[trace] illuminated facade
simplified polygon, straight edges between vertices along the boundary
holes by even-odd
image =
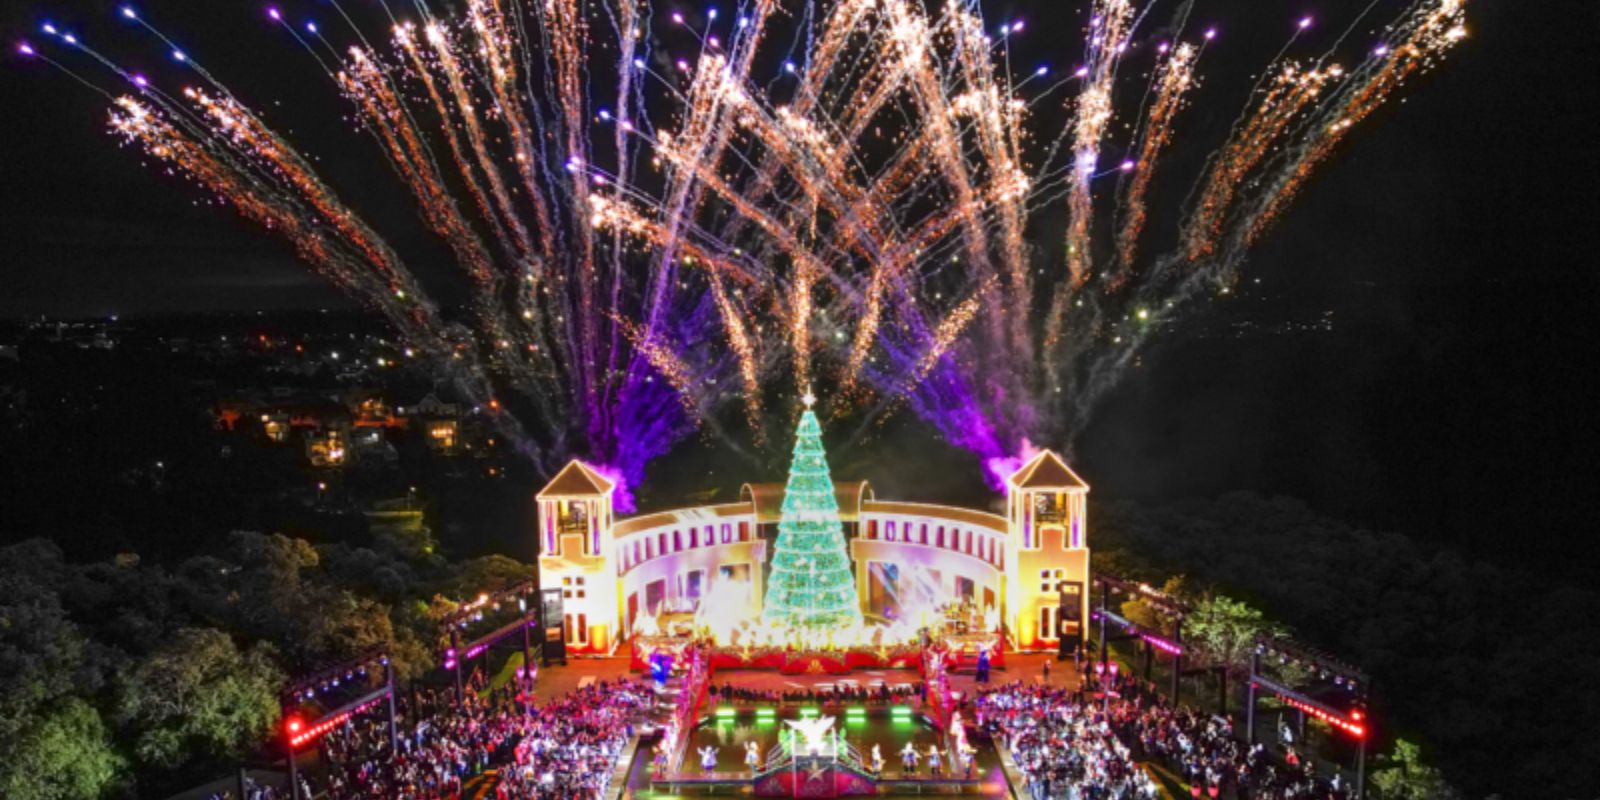
[[[1063,632],[1069,639],[1081,637],[1088,610],[1089,554],[1086,519],[1087,486],[1056,454],[1043,450],[1007,480],[1006,516],[950,506],[877,500],[866,481],[835,481],[835,493],[847,534],[862,611],[871,620],[893,620],[917,606],[966,600],[1006,626],[1012,648],[1024,650],[1055,648]],[[656,512],[618,520],[612,514],[613,483],[583,462],[572,461],[537,496],[541,588],[562,589],[568,650],[577,653],[611,653],[641,618],[665,612],[694,612],[715,590],[718,603],[742,604],[749,619],[759,617],[772,538],[781,514],[784,484],[745,484],[737,502]]]

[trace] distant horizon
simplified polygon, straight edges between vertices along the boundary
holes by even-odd
[[[254,316],[278,314],[330,314],[334,313],[367,316],[382,322],[381,314],[353,305],[345,308],[286,307],[198,310],[150,310],[96,314],[63,315],[41,314],[26,316],[15,316],[0,312],[0,322],[10,323],[43,321],[58,322],[81,322],[98,321],[103,322],[136,321],[155,319],[178,319],[191,317]]]

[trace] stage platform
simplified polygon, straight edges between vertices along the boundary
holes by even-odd
[[[987,785],[992,782],[976,772],[972,777],[950,776],[935,777],[924,771],[920,773],[907,773],[897,770],[887,770],[872,780],[882,794],[956,793],[986,794]],[[761,780],[773,776],[773,772],[757,774],[747,771],[702,771],[673,773],[651,779],[656,788],[671,791],[679,789],[713,790],[719,788],[742,790],[751,788]],[[800,769],[797,773],[804,775],[806,770]]]

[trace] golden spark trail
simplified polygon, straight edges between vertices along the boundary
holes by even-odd
[[[403,294],[406,272],[397,255],[320,181],[294,150],[288,147],[254,115],[229,98],[215,98],[198,89],[188,89],[184,93],[213,123],[218,131],[268,163],[331,225],[391,282],[391,290]]]
[[[720,314],[729,343],[738,359],[744,391],[745,411],[748,423],[753,430],[760,432],[761,387],[759,371],[753,346],[743,321],[743,316],[730,300],[720,275],[713,271],[709,280],[715,302]]]
[[[454,101],[455,116],[461,120],[467,145],[487,187],[487,194],[493,198],[492,209],[483,213],[500,234],[501,245],[506,245],[506,232],[510,233],[509,248],[515,253],[515,271],[520,278],[515,294],[518,315],[526,323],[522,327],[535,341],[521,340],[521,349],[531,361],[544,362],[539,369],[551,370],[549,360],[560,348],[552,343],[545,308],[537,302],[542,270],[539,252],[521,214],[514,203],[496,158],[491,154],[477,104],[467,86],[454,41],[442,24],[429,20],[422,32],[439,73],[444,77],[449,99]],[[421,48],[416,43],[414,27],[407,25],[396,28],[396,38],[424,83],[436,107],[462,178],[481,206],[485,189],[478,182],[467,158],[459,152],[460,137],[450,123],[452,116]],[[552,393],[536,390],[533,394],[540,406],[549,407]],[[511,336],[509,327],[503,324],[499,341],[512,341],[523,337]],[[529,371],[518,369],[525,377]],[[551,409],[546,416],[558,413]]]
[[[1001,304],[1008,308],[1026,307],[1031,298],[1031,282],[1024,249],[1025,205],[1031,182],[1021,166],[1022,157],[1017,135],[1023,124],[1023,104],[1012,98],[1001,98],[989,53],[989,39],[984,33],[981,19],[954,6],[959,59],[970,92],[957,99],[969,98],[972,108],[969,113],[975,124],[980,147],[988,164],[992,184],[990,203],[997,213],[1007,290],[999,302],[990,301],[991,314],[1010,320],[1005,347],[1025,360],[1031,359],[1031,343],[1027,334],[1027,314],[1002,314]]]
[[[812,55],[810,66],[803,75],[791,106],[792,114],[807,119],[820,101],[824,83],[838,60],[845,52],[851,38],[870,17],[874,10],[873,0],[844,0],[830,10]],[[746,196],[754,198],[766,198],[773,190],[781,166],[770,153],[764,153]]]
[[[768,146],[750,197],[761,197],[771,191],[780,165],[787,166],[794,178],[800,182],[811,206],[823,202],[846,226],[839,246],[859,252],[870,266],[871,274],[844,377],[844,390],[848,393],[874,339],[882,313],[882,289],[893,260],[884,254],[883,232],[877,223],[894,218],[887,208],[877,204],[870,190],[863,191],[850,177],[843,155],[849,151],[845,143],[834,141],[806,116],[821,96],[821,86],[851,36],[872,10],[870,3],[846,2],[834,8],[792,106],[779,109],[776,120],[742,97],[746,113],[740,120],[754,129]],[[803,286],[792,287],[792,294],[801,305],[806,318],[790,317],[792,340],[809,343],[810,285],[816,274],[809,266],[796,272]],[[865,103],[845,103],[858,114],[861,126],[888,96],[887,87]],[[800,355],[801,373],[809,373],[809,352]],[[788,142],[791,138],[806,146],[798,149]],[[820,175],[808,162],[821,164]],[[849,138],[859,134],[852,123]]]
[[[1097,0],[1092,8],[1088,61],[1083,89],[1079,96],[1072,129],[1074,162],[1068,205],[1069,214],[1066,253],[1069,277],[1074,287],[1081,287],[1092,275],[1090,229],[1093,212],[1091,181],[1096,169],[1102,140],[1112,117],[1111,91],[1119,56],[1126,46],[1135,10],[1129,0]]]
[[[1312,133],[1312,141],[1292,164],[1286,179],[1282,180],[1250,221],[1245,234],[1245,246],[1253,245],[1278,217],[1321,163],[1329,158],[1356,125],[1380,107],[1409,76],[1430,66],[1466,37],[1464,22],[1464,0],[1443,0],[1422,15],[1402,44],[1384,48],[1380,56],[1381,66],[1363,78],[1333,112],[1331,120],[1323,119]]]
[[[1187,259],[1193,263],[1214,254],[1229,210],[1246,176],[1260,164],[1290,125],[1322,92],[1325,86],[1343,74],[1337,65],[1307,69],[1291,63],[1284,66],[1245,125],[1220,151],[1216,166],[1212,168],[1192,220],[1187,225],[1185,233]]]
[[[910,386],[914,387],[923,381],[956,340],[970,324],[983,304],[984,297],[991,288],[987,286],[980,286],[978,290],[947,314],[935,330],[931,346],[913,370]]]
[[[647,241],[655,248],[663,247],[668,243],[669,231],[659,220],[652,219],[626,201],[619,201],[599,195],[590,195],[591,226]],[[755,288],[762,286],[766,279],[741,265],[696,244],[686,236],[673,241],[702,262],[714,265],[720,274],[745,286]]]
[[[745,391],[746,414],[756,416],[749,420],[755,430],[759,431],[758,421],[761,402],[759,366],[755,346],[743,322],[744,315],[733,305],[723,281],[725,277],[735,279],[747,287],[760,288],[762,282],[738,266],[684,238],[675,243],[685,254],[684,261],[690,265],[704,265],[729,342],[738,360]],[[667,233],[658,222],[648,219],[626,203],[591,194],[590,201],[593,212],[591,224],[597,230],[610,228],[620,235],[628,235],[644,239],[659,247],[664,245]]]
[[[544,0],[544,12],[554,64],[556,97],[563,113],[567,162],[580,168],[588,161],[585,96],[580,80],[583,56],[580,41],[584,34],[584,23],[574,0]],[[578,229],[576,238],[577,260],[578,325],[586,405],[598,406],[599,359],[596,349],[599,343],[599,322],[596,306],[597,277],[594,250],[594,241],[587,214],[576,214]],[[589,207],[589,183],[580,178],[571,182],[572,201],[579,210]]]
[[[693,417],[700,418],[702,414],[695,400],[693,371],[669,348],[642,333],[636,326],[622,319],[614,321],[636,350],[654,370],[661,374],[674,388],[677,396],[685,411]]]
[[[906,66],[912,95],[922,112],[933,155],[954,196],[954,203],[964,216],[962,239],[970,265],[983,279],[993,275],[995,269],[989,258],[989,233],[982,217],[983,199],[975,187],[960,145],[960,136],[953,123],[957,113],[941,83],[931,60],[935,46],[926,20],[901,0],[883,0],[890,30],[885,57],[903,59]],[[987,318],[993,339],[1000,340],[1004,335],[1004,321],[992,315]]]
[[[200,184],[228,201],[243,217],[282,235],[293,245],[298,255],[338,284],[385,312],[386,316],[403,331],[424,341],[440,341],[440,330],[430,306],[423,301],[420,292],[413,291],[407,303],[397,304],[394,299],[408,300],[406,289],[415,289],[403,271],[397,276],[388,271],[397,263],[369,262],[380,271],[380,285],[371,285],[355,261],[337,249],[338,240],[328,238],[311,225],[295,208],[228,164],[160,118],[148,106],[130,97],[118,98],[110,118],[112,130],[129,140],[138,142],[151,155],[194,177]],[[381,243],[353,240],[349,243],[365,256],[369,248],[381,254],[389,251]],[[332,225],[339,219],[317,210]]]
[[[1129,0],[1097,0],[1092,7],[1086,65],[1077,72],[1084,82],[1078,98],[1070,131],[1072,160],[1068,189],[1068,219],[1066,240],[1067,280],[1057,284],[1045,324],[1043,350],[1055,351],[1063,345],[1069,307],[1075,294],[1092,276],[1091,222],[1094,209],[1091,182],[1098,164],[1101,143],[1112,116],[1111,91],[1117,62],[1126,45],[1133,19],[1133,8]],[[1059,386],[1059,365],[1054,359],[1046,359],[1047,383]]]
[[[962,155],[958,134],[951,123],[955,114],[928,58],[933,46],[926,20],[900,0],[885,0],[884,8],[891,21],[891,42],[896,55],[904,60],[910,81],[915,90],[912,94],[923,110],[935,156],[955,194],[955,203],[965,213],[967,253],[974,267],[989,267],[987,231],[979,214],[981,203]]]
[[[437,23],[429,23],[422,34],[431,46],[434,62],[445,79],[446,87],[442,89],[416,41],[415,29],[410,24],[395,28],[395,38],[412,64],[414,73],[420,78],[440,116],[445,135],[460,174],[485,218],[498,231],[508,233],[518,259],[527,260],[534,258],[534,247],[528,232],[515,210],[498,168],[488,153],[478,115],[464,81],[447,34]],[[465,130],[466,147],[471,148],[471,159],[462,149],[462,138],[449,123],[452,118],[460,119]],[[472,167],[474,161],[482,172],[487,189],[477,179]],[[451,99],[457,113],[452,116]]]
[[[639,37],[640,0],[616,0],[620,17],[617,22],[619,52],[616,61],[617,76],[615,121],[612,127],[613,144],[617,160],[617,180],[612,183],[612,202],[623,204],[634,155],[629,139],[633,125],[635,58]],[[623,291],[625,271],[622,232],[617,230],[611,240],[612,267],[609,315],[613,318],[620,318],[623,312]],[[622,350],[618,332],[614,328],[611,334],[607,357],[606,375],[618,374]],[[609,397],[614,393],[614,384],[608,380],[605,387]]]
[[[380,137],[424,211],[423,217],[433,231],[446,240],[460,263],[476,281],[485,286],[492,286],[498,282],[486,248],[460,214],[453,197],[445,188],[419,135],[404,113],[400,99],[393,92],[388,81],[367,53],[359,48],[352,48],[350,65],[338,75],[342,87],[363,109],[365,117]]]
[[[540,258],[533,263],[535,280],[527,291],[537,292],[545,264],[555,261],[554,244],[555,228],[538,173],[538,153],[533,144],[532,127],[523,110],[523,104],[519,99],[518,76],[511,38],[497,3],[492,0],[469,0],[467,7],[468,18],[479,44],[478,54],[487,74],[485,83],[496,103],[496,108],[509,132],[515,152],[514,162],[534,209]],[[442,49],[435,43],[436,52]]]
[[[760,0],[753,11],[748,28],[731,62],[724,56],[710,55],[698,65],[689,92],[687,117],[677,137],[662,138],[663,147],[670,141],[691,143],[674,151],[680,156],[674,163],[683,174],[669,176],[669,186],[663,206],[668,224],[666,241],[659,252],[646,314],[646,332],[651,334],[658,328],[673,279],[671,267],[676,257],[676,248],[683,223],[692,212],[701,208],[705,192],[695,181],[714,171],[731,138],[732,126],[725,124],[723,69],[727,69],[731,81],[746,81],[758,45],[775,6],[774,0]],[[802,344],[793,351],[796,373],[809,381],[810,347],[808,334],[803,341],[798,336],[809,333],[803,327],[796,339]]]
[[[812,289],[818,277],[824,270],[816,255],[800,241],[789,227],[760,209],[744,197],[710,168],[678,150],[674,138],[662,131],[656,153],[693,177],[731,205],[746,219],[755,224],[794,260],[790,291],[789,322],[790,340],[797,378],[810,378],[810,319],[813,309]],[[677,232],[668,230],[673,240],[677,240]]]
[[[1146,117],[1143,140],[1133,167],[1133,179],[1124,201],[1124,221],[1117,238],[1117,264],[1109,287],[1113,292],[1122,289],[1130,279],[1139,240],[1148,219],[1147,196],[1157,160],[1173,137],[1173,123],[1188,91],[1195,84],[1193,72],[1198,50],[1188,43],[1176,46],[1161,66],[1156,81],[1157,89],[1156,98]]]
[[[824,165],[825,179],[835,187],[836,194],[860,199],[862,191],[849,180],[842,156],[847,149],[839,144],[828,144],[807,117],[822,95],[822,86],[850,40],[874,11],[871,1],[850,0],[832,8],[792,106],[781,111],[786,126],[797,130],[811,146],[811,156]],[[865,291],[865,305],[854,336],[845,377],[846,392],[856,377],[874,338],[881,315],[886,259],[878,255],[884,245],[857,247],[863,244],[854,232],[846,234],[845,246],[858,248],[871,266],[871,280]],[[762,197],[771,191],[780,164],[788,165],[797,179],[808,181],[805,190],[815,203],[821,193],[815,179],[797,159],[794,149],[783,144],[784,133],[773,133],[776,126],[769,122],[761,127],[770,149],[765,155],[749,197]],[[868,101],[844,103],[856,115],[845,125],[852,140],[896,87],[885,83]],[[854,214],[834,202],[835,212],[854,225],[875,223],[892,217],[881,208]],[[805,320],[791,319],[792,338],[810,340]],[[810,313],[809,286],[803,291],[795,289],[796,296],[804,294],[807,317]],[[881,239],[880,232],[866,234],[874,243]],[[808,364],[800,371],[809,372]]]
[[[893,219],[893,213],[870,191],[853,182],[843,155],[849,151],[847,144],[835,139],[801,113],[802,104],[778,108],[775,115],[769,113],[735,85],[722,86],[723,97],[735,112],[733,119],[757,135],[758,140],[767,146],[769,158],[758,185],[764,193],[782,165],[801,186],[811,205],[826,207],[843,225],[837,247],[858,252],[872,269],[844,378],[846,391],[854,382],[876,333],[882,312],[881,291],[894,261],[884,254],[895,245],[884,240],[887,234],[880,224]]]
[[[481,216],[498,234],[497,239],[503,242],[508,241],[507,232],[488,196],[474,174],[460,137],[450,123],[452,117],[450,107],[442,94],[435,78],[416,46],[412,26],[396,26],[393,36],[410,60],[413,74],[420,79],[429,98],[443,122],[442,131],[456,168]]]
[[[501,350],[523,344],[517,341],[497,300],[500,280],[486,246],[461,214],[454,197],[445,187],[437,166],[389,80],[372,55],[358,47],[351,47],[349,64],[336,75],[340,85],[362,108],[365,119],[377,133],[422,210],[425,223],[446,242],[458,262],[474,281],[475,305],[490,340]]]

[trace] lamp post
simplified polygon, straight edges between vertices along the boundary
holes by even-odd
[[[395,692],[395,674],[394,665],[386,655],[382,660],[385,671],[385,679],[388,690],[387,701],[387,709],[391,759],[398,757],[399,753]]]
[[[454,675],[455,699],[458,705],[462,702],[464,693],[462,684],[461,665],[462,655],[460,641],[459,630],[453,625],[450,630],[450,648],[448,652],[450,665],[453,669]]]
[[[1254,745],[1256,740],[1255,722],[1257,701],[1257,687],[1256,678],[1261,668],[1261,648],[1259,644],[1252,649],[1250,672],[1247,688],[1246,711],[1246,745]]]
[[[1104,705],[1107,716],[1109,719],[1109,702],[1118,674],[1119,667],[1117,662],[1113,661],[1108,664],[1108,679],[1104,693]]]
[[[1177,646],[1173,654],[1173,672],[1171,684],[1171,699],[1175,709],[1179,704],[1181,695],[1181,680],[1184,660],[1182,647],[1183,637],[1183,616],[1179,615],[1173,622],[1173,642]]]
[[[1103,710],[1109,718],[1109,703],[1113,687],[1119,668],[1117,662],[1112,661],[1108,663],[1095,663],[1094,670],[1097,681],[1101,687],[1103,698]]]
[[[1100,670],[1103,670],[1108,658],[1107,648],[1106,615],[1109,603],[1109,581],[1102,581],[1101,586],[1100,609],[1099,619],[1100,625],[1099,647],[1100,651]]]
[[[289,794],[290,800],[300,800],[299,786],[298,773],[295,755],[295,738],[305,725],[299,717],[291,717],[286,724],[286,733],[285,740],[289,781]]]
[[[529,619],[526,596],[518,597],[518,606],[522,616],[522,643],[523,663],[522,670],[525,685],[531,690],[534,674],[534,667],[531,657],[530,628],[533,622]]]

